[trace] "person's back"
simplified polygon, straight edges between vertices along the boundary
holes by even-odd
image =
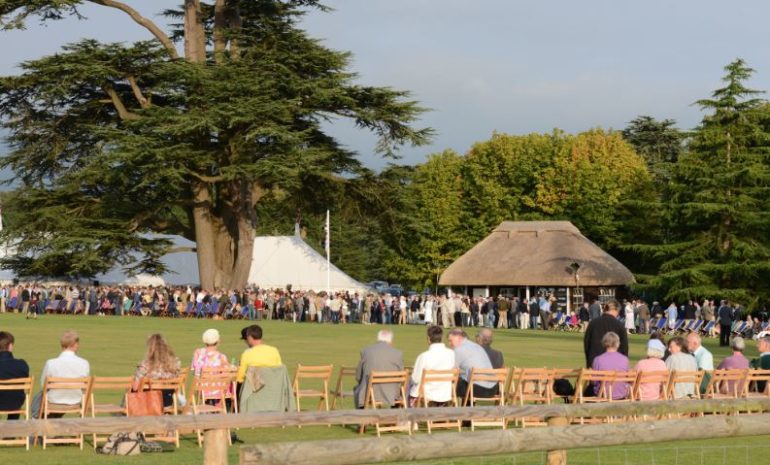
[[[244,329],[244,337],[250,347],[243,352],[241,356],[237,377],[237,382],[241,383],[245,380],[246,372],[249,367],[276,367],[283,364],[278,348],[262,343],[262,328],[258,325],[252,325]]]
[[[61,336],[60,343],[63,350],[57,358],[49,359],[45,364],[40,379],[41,387],[44,386],[47,378],[82,378],[90,376],[90,363],[76,354],[79,349],[79,335],[73,331],[67,331]],[[71,405],[79,405],[82,399],[82,392],[78,390],[66,389],[55,389],[47,392],[47,401],[54,404]],[[42,395],[38,394],[33,402],[33,416],[38,418],[41,406]]]
[[[619,336],[620,342],[618,352],[624,355],[628,356],[628,339],[626,329],[617,317],[619,309],[617,301],[611,301],[607,303],[607,309],[600,317],[590,321],[586,330],[584,338],[584,353],[586,360],[586,367],[591,367],[594,359],[605,351],[601,341],[606,333],[613,332]]]
[[[393,334],[388,330],[383,330],[378,333],[378,342],[363,349],[356,370],[356,378],[357,384],[354,389],[357,408],[363,408],[366,399],[369,377],[372,372],[387,372],[400,371],[404,370],[403,353],[391,346]],[[375,389],[376,400],[391,405],[400,397],[400,386],[393,384],[391,385],[378,385]]]
[[[4,331],[0,331],[0,380],[8,380],[29,377],[29,367],[25,360],[19,359],[15,359],[12,352],[15,344],[15,340],[12,334]],[[24,403],[25,399],[25,395],[23,391],[12,391],[0,391],[0,411],[5,411],[18,410]],[[8,419],[18,419],[20,414],[9,414]]]
[[[629,362],[628,357],[618,352],[610,352],[608,351],[598,356],[593,360],[592,367],[593,370],[608,371],[629,371]],[[625,399],[628,394],[629,387],[627,383],[615,382],[612,387],[612,397],[614,400]],[[594,390],[594,394],[599,394],[598,382]]]
[[[446,347],[442,341],[442,336],[443,332],[440,326],[430,326],[427,331],[429,344],[429,348],[417,357],[411,377],[412,385],[410,392],[410,397],[417,398],[419,394],[423,373],[426,370],[452,370],[455,366],[455,355],[454,351]],[[428,401],[437,402],[449,402],[452,398],[452,382],[430,382],[423,386],[425,397]]]
[[[666,366],[671,372],[683,371],[694,372],[698,369],[695,357],[690,354],[682,352],[672,353],[665,361]],[[694,383],[679,383],[674,386],[674,399],[678,399],[694,395],[696,387]]]

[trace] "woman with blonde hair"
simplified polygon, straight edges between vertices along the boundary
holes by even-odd
[[[136,391],[142,388],[143,380],[171,379],[179,376],[181,368],[181,362],[179,358],[175,356],[174,352],[165,339],[161,334],[157,333],[151,335],[147,340],[146,346],[147,350],[144,358],[139,364],[134,375],[134,380],[132,386],[132,391]],[[173,390],[162,390],[164,408],[173,405]]]

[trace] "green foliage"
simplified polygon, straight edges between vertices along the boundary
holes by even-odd
[[[215,29],[213,4],[202,4],[203,28],[208,40],[226,37],[231,47],[209,54],[203,62],[176,59],[162,40],[125,45],[86,40],[65,46],[61,53],[22,64],[22,75],[0,78],[0,113],[12,152],[0,161],[0,167],[12,169],[22,186],[6,207],[16,211],[19,227],[5,232],[5,237],[12,239],[22,258],[4,262],[20,275],[61,273],[86,277],[138,258],[141,262],[136,271],[162,271],[157,258],[168,243],[147,238],[150,232],[179,234],[198,242],[198,250],[213,248],[220,277],[233,273],[239,244],[256,229],[258,203],[275,192],[301,199],[329,189],[334,199],[349,175],[362,171],[358,159],[324,131],[323,123],[341,117],[378,136],[378,151],[393,156],[402,144],[425,144],[432,130],[411,127],[422,110],[404,91],[355,84],[347,53],[330,50],[298,28],[296,22],[306,8],[324,8],[315,0],[238,1],[238,27]],[[81,2],[7,2],[0,7],[0,16],[19,26],[30,14],[57,20]],[[235,288],[243,284],[222,281],[215,285]],[[203,224],[211,232],[210,237],[198,237]],[[179,39],[188,31],[177,30]]]
[[[766,276],[770,268],[770,216],[766,210],[770,200],[770,134],[765,130],[770,116],[764,101],[755,97],[761,92],[746,87],[744,83],[754,72],[739,58],[725,67],[725,86],[713,92],[711,99],[698,100],[698,105],[708,112],[693,133],[688,152],[681,156],[675,166],[671,183],[671,199],[668,205],[672,233],[665,245],[637,248],[642,252],[655,255],[663,260],[659,273],[648,281],[651,285],[665,291],[668,297],[679,299],[699,297],[725,297],[752,305],[770,297]]]
[[[393,203],[399,213],[397,227],[388,230],[384,239],[394,253],[389,264],[390,277],[421,287],[435,285],[436,275],[504,220],[569,219],[590,238],[605,247],[612,248],[639,233],[640,217],[635,202],[653,195],[645,162],[618,134],[597,129],[573,136],[559,132],[521,136],[494,134],[490,140],[478,143],[463,157],[449,151],[432,155],[426,163],[416,166]]]

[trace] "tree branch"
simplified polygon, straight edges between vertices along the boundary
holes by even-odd
[[[122,11],[129,15],[136,23],[144,27],[158,39],[167,50],[172,59],[178,59],[178,53],[172,41],[155,23],[143,16],[132,7],[124,3],[114,0],[87,0],[96,4],[117,9]]]
[[[103,88],[110,98],[110,100],[118,113],[119,117],[123,120],[136,120],[140,116],[132,112],[128,111],[123,102],[118,94],[112,86],[107,84],[103,86]]]
[[[150,107],[150,103],[148,99],[144,96],[134,76],[128,76],[127,79],[136,98],[138,102],[142,109],[146,109]]]
[[[224,180],[224,176],[208,176],[199,174],[194,172],[190,172],[190,175],[201,181],[205,183],[213,183],[220,182]]]

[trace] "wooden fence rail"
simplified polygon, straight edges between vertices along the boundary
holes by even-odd
[[[597,417],[664,416],[674,414],[751,412],[770,412],[770,398],[750,399],[718,399],[617,403],[567,404],[460,408],[428,408],[275,413],[188,415],[148,417],[110,417],[0,422],[0,438],[49,435],[106,434],[121,432],[152,432],[205,430],[204,465],[227,465],[227,428],[289,427],[301,425],[356,424],[439,421],[455,419],[464,420],[505,417],[509,420],[526,417],[549,420],[549,427],[473,433],[448,433],[408,437],[403,435],[381,438],[365,438],[335,441],[282,443],[241,447],[241,461],[245,464],[265,464],[302,465],[312,460],[314,465],[375,463],[388,461],[504,454],[558,448],[595,447],[634,443],[716,437],[770,434],[770,414],[731,416],[718,415],[693,419],[638,423],[619,423],[595,425],[561,426],[568,418]]]
[[[297,412],[274,412],[243,414],[220,414],[138,417],[63,418],[59,419],[0,422],[0,438],[10,438],[28,435],[108,434],[120,432],[163,432],[176,429],[184,431],[241,428],[286,427],[291,426],[365,424],[411,421],[423,422],[427,420],[440,421],[455,419],[465,420],[504,417],[510,420],[524,417],[545,419],[557,417],[565,418],[679,414],[696,413],[729,413],[737,411],[770,412],[770,398],[751,399],[720,399],[614,403],[534,405],[515,406],[459,408],[426,408]]]
[[[240,452],[240,465],[351,465],[435,459],[452,459],[464,457],[505,455],[526,452],[599,447],[687,440],[763,435],[770,434],[770,414],[728,416],[720,415],[688,419],[647,422],[562,426],[463,433],[448,433],[408,436],[401,435],[373,438],[295,442],[242,446]],[[567,459],[565,450],[548,454],[548,464],[565,464]]]

